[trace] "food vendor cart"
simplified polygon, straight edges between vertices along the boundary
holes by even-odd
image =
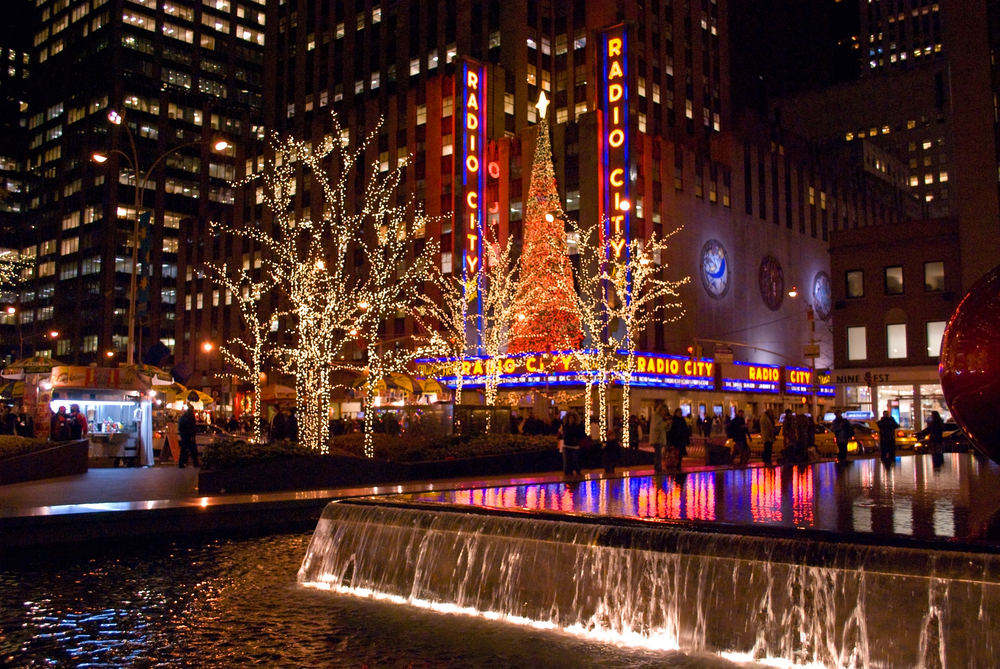
[[[152,399],[148,381],[141,378],[133,369],[66,366],[52,368],[51,377],[51,399],[49,403],[53,415],[62,407],[77,404],[87,418],[90,444],[90,456],[92,460],[136,466],[153,466]]]

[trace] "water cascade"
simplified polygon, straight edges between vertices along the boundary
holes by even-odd
[[[1000,557],[991,555],[807,542],[796,540],[700,533],[665,527],[642,527],[621,523],[577,522],[336,502],[325,508],[297,577],[301,584],[339,592],[556,629],[614,643],[724,653],[739,657],[779,659],[797,666],[895,668],[994,667],[1000,660]]]

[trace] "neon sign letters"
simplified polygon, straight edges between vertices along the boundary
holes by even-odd
[[[629,130],[629,78],[627,58],[627,37],[624,25],[618,25],[602,34],[600,44],[600,104],[602,113],[600,137],[601,147],[600,187],[602,195],[600,199],[601,218],[607,220],[605,234],[610,241],[616,257],[620,258],[628,242],[630,217]]]
[[[780,389],[781,372],[780,367],[740,362],[725,365],[722,381],[722,387],[723,391],[778,393]]]

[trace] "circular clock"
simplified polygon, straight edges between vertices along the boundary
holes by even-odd
[[[704,288],[712,298],[719,299],[723,298],[728,290],[730,279],[730,273],[726,248],[716,240],[712,239],[705,243],[701,253],[700,270],[701,278]]]
[[[829,320],[832,310],[832,294],[830,278],[827,273],[820,271],[816,276],[813,283],[812,292],[812,302],[815,315],[821,320]]]
[[[782,305],[784,294],[784,287],[783,270],[779,261],[772,256],[768,255],[762,259],[759,271],[759,286],[762,298],[764,302],[770,310],[777,311]]]

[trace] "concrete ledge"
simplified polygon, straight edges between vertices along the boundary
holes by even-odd
[[[53,515],[0,518],[0,554],[40,547],[66,546],[115,542],[141,542],[153,540],[174,540],[184,537],[203,535],[215,537],[244,534],[270,534],[308,531],[314,528],[329,499],[314,498],[291,501],[221,504],[202,507],[194,503],[189,506],[143,510],[118,511],[111,514],[105,511]]]
[[[0,461],[0,485],[11,484],[85,473],[89,466],[89,440],[79,440],[54,445],[50,448]]]
[[[396,463],[344,456],[327,455],[308,456],[219,471],[199,471],[198,489],[201,495],[308,490],[347,486],[358,486],[456,478],[562,472],[562,456],[556,449],[428,462]],[[632,467],[652,464],[653,453],[631,449],[621,452],[619,467]],[[602,467],[600,448],[581,450],[581,467],[589,469]]]

